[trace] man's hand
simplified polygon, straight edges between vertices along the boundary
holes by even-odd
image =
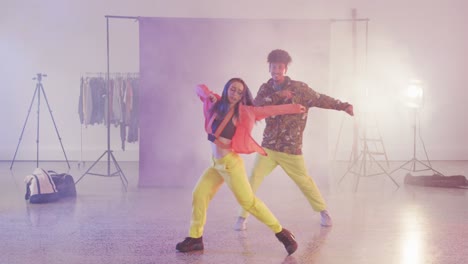
[[[350,106],[346,107],[344,111],[349,114],[349,115],[354,116],[353,105],[348,105]]]

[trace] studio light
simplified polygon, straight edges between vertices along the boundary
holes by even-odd
[[[417,108],[415,109],[421,108],[423,101],[423,91],[422,82],[419,80],[414,79],[409,82],[406,93],[406,105],[410,108]]]
[[[413,127],[413,157],[399,167],[394,170],[389,174],[391,174],[400,169],[404,169],[410,171],[410,173],[413,173],[430,170],[436,175],[444,175],[433,168],[430,162],[426,149],[424,142],[421,135],[421,129],[419,123],[419,112],[423,105],[424,100],[423,96],[424,94],[422,81],[415,79],[409,81],[405,97],[405,103],[407,107],[413,110],[413,116],[414,120]],[[426,158],[426,163],[416,158],[417,152],[417,137],[418,133]],[[417,165],[421,165],[419,169]]]

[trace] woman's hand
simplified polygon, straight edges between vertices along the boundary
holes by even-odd
[[[294,96],[294,93],[292,91],[288,90],[282,90],[277,92],[279,96],[283,98],[290,99]]]
[[[216,96],[214,94],[210,94],[208,97],[210,101],[210,102],[215,103],[217,100]]]
[[[202,90],[209,90],[209,88],[204,84],[198,84],[197,87]]]
[[[305,113],[307,111],[306,107],[300,104],[293,104],[294,106],[298,108],[299,113]]]
[[[301,105],[300,106],[301,113],[305,113],[307,110],[305,106]]]

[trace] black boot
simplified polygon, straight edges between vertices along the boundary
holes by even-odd
[[[176,245],[176,250],[180,251],[181,252],[186,252],[199,250],[203,250],[204,248],[203,241],[202,237],[198,238],[196,238],[186,237],[184,241],[181,242]]]
[[[293,254],[297,249],[298,246],[294,236],[290,231],[284,228],[280,231],[280,232],[275,234],[279,241],[282,242],[289,255]]]

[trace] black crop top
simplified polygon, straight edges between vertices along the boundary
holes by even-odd
[[[236,131],[236,127],[233,122],[233,121],[232,117],[226,125],[224,129],[221,133],[220,136],[227,139],[232,139]],[[207,139],[213,142],[214,142],[215,138],[214,137],[214,133],[223,120],[221,119],[214,119],[211,127],[213,132],[213,134],[209,134]]]

